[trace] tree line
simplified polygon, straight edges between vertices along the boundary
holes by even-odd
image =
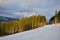
[[[33,29],[44,26],[45,24],[46,26],[46,20],[45,16],[37,15],[38,16],[34,15],[33,16],[22,18],[18,19],[20,20],[15,20],[3,23],[0,24],[0,35],[4,35],[11,34],[24,31],[28,30]]]
[[[56,14],[50,18],[50,19],[49,23],[52,24],[53,23],[54,24],[56,20],[56,23],[60,23],[60,11],[59,11],[57,12],[56,13]]]

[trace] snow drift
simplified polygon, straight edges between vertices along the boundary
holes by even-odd
[[[60,40],[60,24],[54,25],[55,24],[51,25],[47,25],[41,28],[34,29],[32,30],[19,33],[7,36],[1,37],[0,36],[0,40]]]

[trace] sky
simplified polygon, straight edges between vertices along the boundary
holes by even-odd
[[[25,17],[33,15],[41,15],[46,16],[47,20],[48,19],[55,15],[55,11],[57,10],[58,12],[60,9],[60,0],[0,0],[0,16],[4,16],[16,18]]]

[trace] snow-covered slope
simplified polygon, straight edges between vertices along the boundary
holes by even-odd
[[[56,25],[56,27],[53,23],[53,25],[47,25],[41,28],[34,29],[32,30],[19,33],[7,36],[1,37],[0,36],[0,40],[60,40],[60,24]]]

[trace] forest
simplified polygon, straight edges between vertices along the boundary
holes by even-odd
[[[29,17],[25,17],[18,19],[20,20],[13,20],[8,22],[2,23],[0,23],[0,35],[7,35],[16,33],[25,31],[33,29],[44,26],[45,24],[46,26],[46,17],[45,16],[37,15],[33,15]]]
[[[57,12],[56,12],[54,16],[51,17],[49,23],[52,24],[53,23],[54,25],[56,19],[56,23],[60,23],[60,11],[59,11]]]

